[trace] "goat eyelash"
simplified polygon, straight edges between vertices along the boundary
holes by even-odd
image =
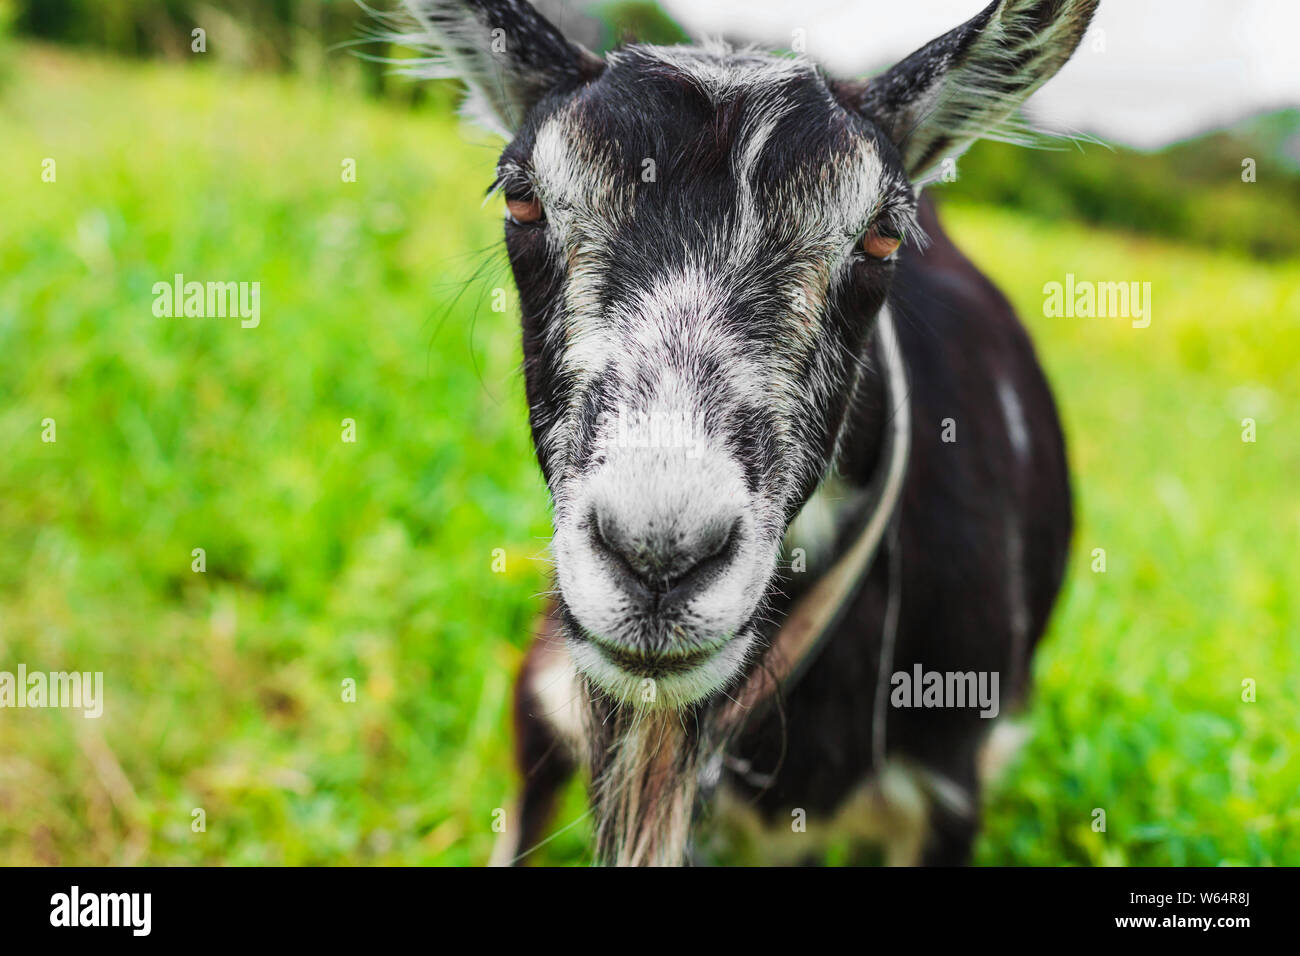
[[[854,241],[859,247],[863,239],[872,229],[878,230],[881,234],[900,241],[899,250],[909,244],[923,250],[929,243],[929,239],[917,221],[915,207],[893,206],[878,210],[866,227],[855,235]],[[875,261],[895,261],[898,256],[898,251],[883,259]]]
[[[498,168],[496,176],[488,191],[489,196],[497,192],[502,192],[510,199],[530,199],[536,194],[532,178],[526,169],[513,162],[503,162]]]

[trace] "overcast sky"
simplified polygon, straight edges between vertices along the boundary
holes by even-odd
[[[1046,127],[1092,132],[1115,141],[1139,147],[1155,147],[1267,108],[1300,105],[1300,0],[1103,0],[1092,30],[1073,60],[1033,99],[1031,113]],[[664,7],[695,36],[718,34],[755,41],[771,48],[789,48],[796,28],[805,31],[807,53],[829,70],[849,75],[866,72],[893,61],[976,13],[986,0],[660,0]]]

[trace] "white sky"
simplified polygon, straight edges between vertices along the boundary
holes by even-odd
[[[1300,0],[1102,0],[1093,28],[1074,58],[1031,102],[1031,113],[1046,127],[1092,132],[1111,140],[1139,147],[1156,147],[1267,108],[1300,105]],[[982,9],[987,0],[659,0],[694,35],[722,34],[787,49],[796,28],[804,29],[808,54],[832,72],[847,75],[869,72],[899,58]]]

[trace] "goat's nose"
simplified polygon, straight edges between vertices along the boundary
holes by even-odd
[[[684,600],[703,587],[731,562],[735,548],[739,517],[730,515],[687,528],[667,523],[651,523],[644,531],[636,532],[608,510],[597,508],[593,513],[591,522],[593,546],[604,556],[632,590],[639,590],[658,603]]]

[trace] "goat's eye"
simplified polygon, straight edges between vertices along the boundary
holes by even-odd
[[[861,247],[868,256],[878,259],[886,259],[896,251],[901,244],[901,237],[891,235],[881,226],[873,225],[864,235],[861,241]]]
[[[539,222],[543,216],[543,211],[540,199],[535,196],[527,200],[508,199],[506,204],[509,219],[513,222],[519,224],[527,224]]]

